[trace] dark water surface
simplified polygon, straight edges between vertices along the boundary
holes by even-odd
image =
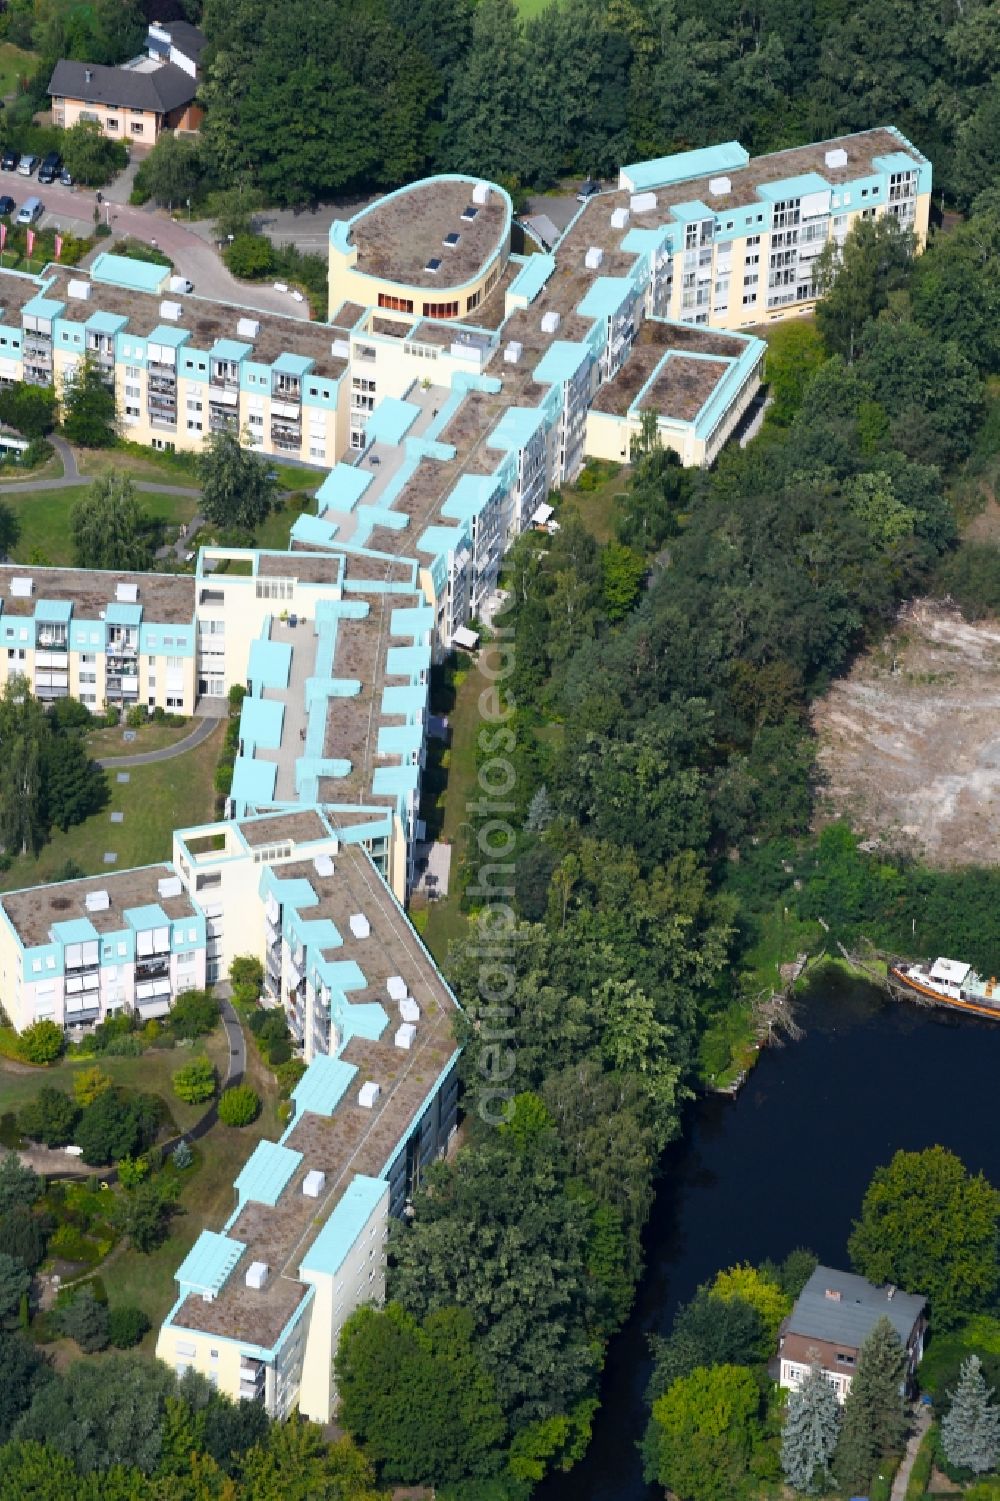
[[[796,1006],[807,1035],[800,1041],[765,1053],[736,1101],[711,1096],[692,1109],[683,1145],[670,1152],[645,1240],[647,1269],[632,1317],[609,1351],[594,1436],[586,1459],[567,1475],[549,1480],[536,1494],[540,1501],[650,1501],[663,1493],[644,1485],[636,1445],[645,1425],[643,1394],[650,1372],[646,1336],[668,1333],[674,1309],[719,1269],[739,1261],[781,1260],[795,1245],[809,1245],[825,1263],[847,1267],[846,1239],[873,1170],[899,1149],[914,1150],[939,1142],[1000,1185],[1000,1133],[995,1129],[997,1080],[1000,1069],[1000,1024],[943,1014],[888,998],[829,969]]]

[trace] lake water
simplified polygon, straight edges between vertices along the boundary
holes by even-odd
[[[691,1111],[684,1143],[669,1153],[646,1238],[646,1271],[631,1320],[610,1348],[592,1443],[585,1460],[566,1476],[553,1477],[535,1493],[541,1501],[651,1501],[663,1491],[645,1486],[636,1447],[647,1420],[643,1394],[650,1374],[647,1335],[668,1333],[674,1310],[719,1269],[739,1261],[781,1260],[795,1245],[808,1245],[827,1264],[847,1267],[846,1240],[872,1172],[896,1151],[941,1143],[1000,1185],[1000,1139],[993,1114],[1000,1060],[1000,1024],[957,1017],[890,1000],[880,992],[829,969],[796,1005],[805,1038],[765,1052],[736,1101],[710,1096]]]

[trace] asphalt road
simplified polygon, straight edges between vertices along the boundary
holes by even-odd
[[[276,292],[271,284],[241,283],[228,272],[213,246],[181,220],[175,221],[162,211],[106,201],[101,207],[102,218],[109,222],[115,235],[130,235],[147,243],[154,243],[171,258],[178,273],[187,276],[194,284],[196,294],[303,319],[308,318],[308,304],[296,302],[288,293]],[[93,232],[93,211],[96,206],[96,193],[86,188],[67,188],[56,184],[40,187],[34,178],[24,178],[16,173],[0,172],[0,193],[10,193],[19,207],[30,196],[39,196],[46,208],[40,224],[44,228],[57,228],[89,234]],[[98,250],[114,248],[111,241],[99,242]]]

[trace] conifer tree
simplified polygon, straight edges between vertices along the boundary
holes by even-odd
[[[813,1365],[800,1386],[790,1395],[782,1437],[781,1462],[786,1479],[798,1491],[808,1494],[817,1494],[828,1488],[831,1482],[830,1466],[838,1441],[840,1422],[839,1406],[833,1388],[818,1366]]]
[[[847,1490],[863,1490],[868,1486],[878,1460],[901,1449],[905,1428],[902,1391],[905,1369],[905,1355],[900,1341],[888,1319],[879,1319],[862,1345],[855,1374],[844,1405],[843,1421],[834,1461],[834,1472],[841,1487]]]
[[[952,1406],[941,1422],[942,1445],[949,1462],[959,1468],[967,1469],[979,1474],[995,1470],[1000,1462],[1000,1410],[992,1403],[993,1389],[988,1386],[982,1374],[981,1362],[975,1354],[962,1363],[958,1385],[951,1395]]]

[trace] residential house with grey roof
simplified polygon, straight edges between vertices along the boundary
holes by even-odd
[[[891,1284],[877,1286],[862,1277],[818,1265],[795,1302],[792,1312],[782,1323],[779,1338],[780,1386],[796,1389],[814,1364],[820,1367],[842,1403],[849,1391],[862,1345],[879,1319],[887,1318],[900,1339],[907,1356],[906,1381],[908,1386],[922,1357],[926,1324],[926,1300],[922,1295],[903,1292]]]

